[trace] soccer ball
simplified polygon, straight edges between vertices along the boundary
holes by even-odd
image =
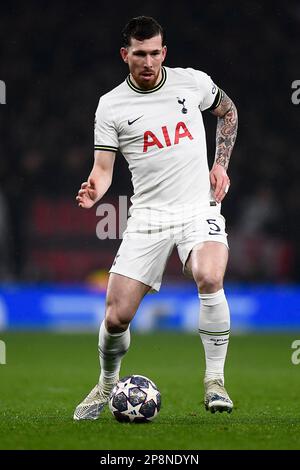
[[[161,406],[161,395],[155,384],[149,378],[139,375],[130,375],[119,380],[112,390],[109,399],[109,407],[112,413],[118,421],[125,422],[147,422],[153,420],[157,415]]]

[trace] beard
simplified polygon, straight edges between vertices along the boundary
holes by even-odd
[[[135,80],[139,88],[146,90],[148,90],[154,88],[157,82],[159,77],[160,72],[159,70],[156,74],[153,72],[149,72],[145,71],[144,73],[139,73],[138,77],[134,77]]]

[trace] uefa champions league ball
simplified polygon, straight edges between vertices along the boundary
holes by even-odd
[[[119,380],[112,390],[109,399],[109,406],[110,410],[117,420],[123,422],[139,422],[139,423],[151,421],[156,417],[159,412],[161,405],[161,395],[155,384],[149,378],[139,375],[130,375]]]

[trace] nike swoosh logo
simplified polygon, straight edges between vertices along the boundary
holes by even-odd
[[[131,125],[138,120],[143,117],[143,115],[139,117],[132,121],[128,120],[128,125],[130,126]]]

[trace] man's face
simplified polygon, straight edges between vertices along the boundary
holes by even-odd
[[[131,75],[138,86],[143,89],[150,89],[154,87],[158,79],[162,64],[165,58],[167,50],[166,46],[162,46],[162,39],[160,34],[149,39],[141,41],[131,37],[131,45],[127,48],[121,48],[120,52],[124,62],[128,64]]]

